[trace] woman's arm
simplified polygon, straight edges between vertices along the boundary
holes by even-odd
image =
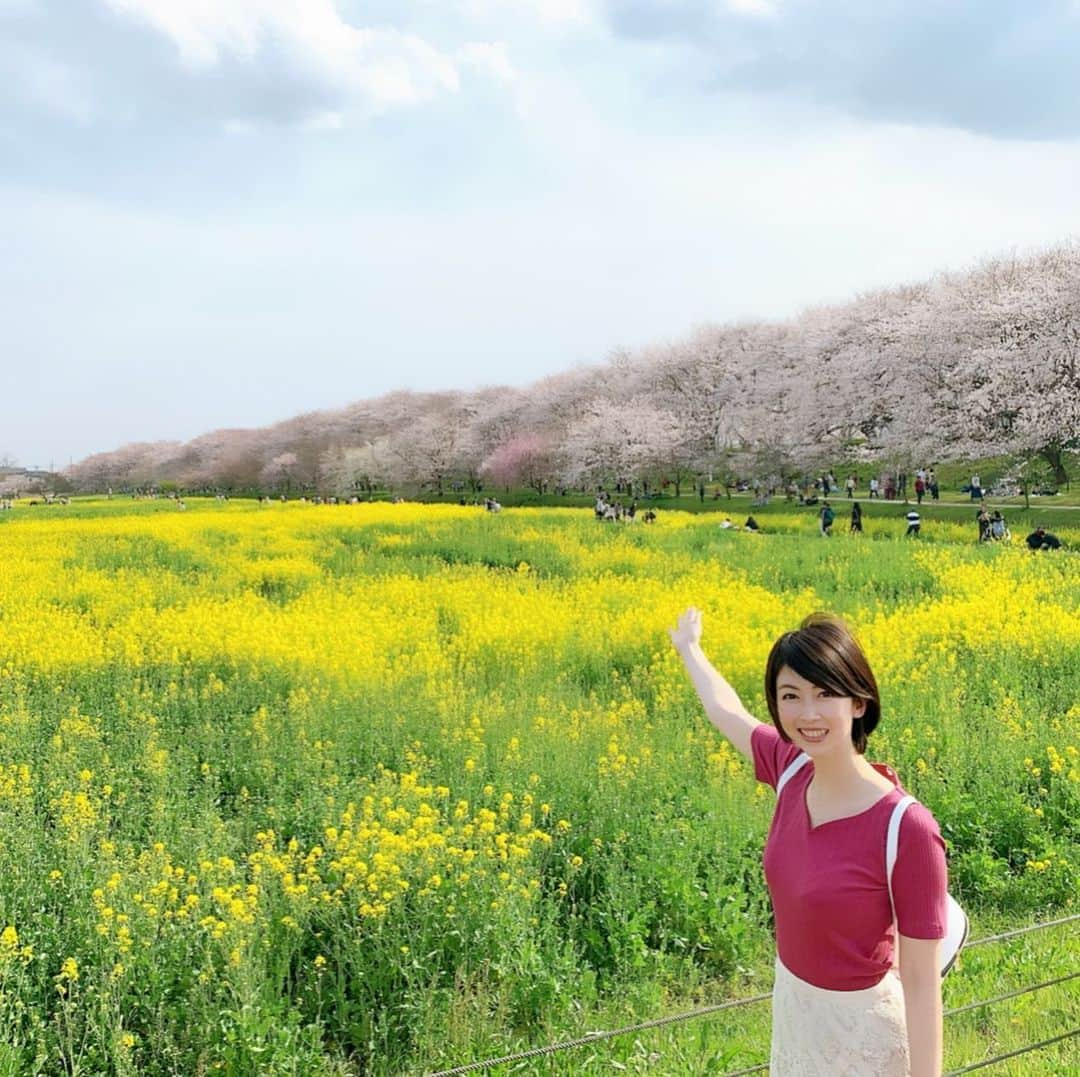
[[[910,1057],[910,1077],[940,1077],[942,1070],[942,1010],[939,941],[912,938],[899,935],[900,973],[903,989]]]
[[[735,749],[748,759],[752,759],[751,733],[761,723],[748,713],[734,690],[709,661],[700,647],[701,629],[701,613],[692,606],[680,616],[677,628],[668,630],[672,642],[683,661],[710,721],[729,741]]]

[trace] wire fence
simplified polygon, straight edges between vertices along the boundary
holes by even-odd
[[[590,1032],[579,1037],[462,1065],[432,1073],[428,1077],[452,1077],[522,1061],[601,1042],[628,1034],[678,1023],[771,1000],[771,992],[709,1005],[685,1012],[654,1019],[615,1029]],[[1076,922],[1080,917],[1080,913],[982,937],[965,944],[964,950],[1012,939],[1035,932]],[[944,1018],[1024,995],[1080,977],[1078,971],[988,999],[973,1002],[945,1011]],[[972,1064],[948,1072],[948,1077],[978,1069],[1064,1041],[1080,1034],[1080,1028]],[[768,1062],[727,1073],[722,1077],[742,1077],[768,1071]]]

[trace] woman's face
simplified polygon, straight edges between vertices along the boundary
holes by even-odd
[[[853,720],[863,715],[866,701],[832,695],[827,690],[812,683],[785,665],[778,672],[776,686],[777,710],[781,726],[792,743],[813,758],[834,752],[855,753],[851,732]]]

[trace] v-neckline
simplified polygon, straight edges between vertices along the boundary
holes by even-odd
[[[814,776],[811,770],[810,779],[804,788],[800,799],[803,807],[808,832],[812,834],[834,823],[842,822],[857,819],[876,809],[879,805],[900,788],[898,782],[893,784],[892,788],[886,791],[870,805],[861,811],[827,820],[814,825],[807,800],[807,795]]]

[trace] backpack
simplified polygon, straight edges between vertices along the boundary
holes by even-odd
[[[945,976],[951,969],[968,937],[969,923],[967,915],[951,894],[946,894],[946,930],[940,946],[941,976]],[[893,912],[894,935],[898,940],[898,933],[892,887],[892,875],[897,856],[900,824],[906,809],[917,800],[910,794],[899,801],[894,808],[889,821],[886,838],[886,875],[890,902]],[[776,792],[778,798],[787,783],[811,758],[804,753],[800,753],[784,770],[777,781]],[[894,960],[898,958],[899,945],[897,941],[895,948]]]

